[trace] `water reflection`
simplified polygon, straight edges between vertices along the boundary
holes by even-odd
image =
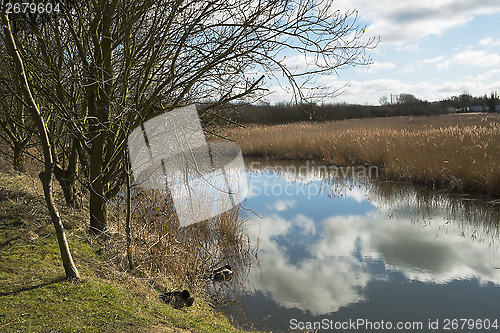
[[[258,266],[252,267],[246,289],[254,291],[242,297],[245,307],[244,316],[234,307],[225,308],[228,314],[234,316],[241,325],[249,324],[260,329],[288,330],[290,318],[310,320],[319,316],[330,315],[339,318],[372,317],[376,319],[431,316],[462,313],[472,315],[475,311],[483,316],[495,310],[483,304],[495,303],[500,294],[500,258],[498,243],[499,207],[497,202],[464,199],[409,186],[405,183],[385,181],[368,177],[332,177],[325,168],[308,173],[306,168],[297,173],[299,165],[289,169],[260,161],[248,171],[250,195],[244,205],[260,216],[249,213],[247,225],[250,238],[259,244]],[[393,306],[402,301],[401,296],[406,301],[404,307]],[[461,302],[448,302],[457,296]],[[467,284],[457,289],[460,281]]]

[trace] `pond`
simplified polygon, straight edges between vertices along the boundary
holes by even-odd
[[[249,237],[258,247],[256,263],[250,267],[245,278],[232,284],[240,286],[240,292],[222,311],[242,328],[284,332],[305,329],[338,332],[379,330],[436,332],[446,330],[467,331],[500,330],[500,261],[499,234],[500,204],[492,199],[474,199],[411,186],[406,183],[384,180],[376,168],[322,166],[314,162],[274,162],[263,160],[246,160],[249,193],[243,205]]]

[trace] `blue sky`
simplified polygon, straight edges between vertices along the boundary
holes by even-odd
[[[325,102],[342,102],[378,105],[382,95],[390,98],[390,94],[410,93],[423,100],[434,101],[460,94],[465,91],[477,96],[500,90],[500,0],[336,0],[333,5],[340,10],[358,9],[360,26],[366,25],[366,36],[380,36],[380,43],[377,48],[368,52],[374,63],[368,67],[360,67],[341,69],[337,75],[317,77],[317,82],[325,86],[328,92],[347,85],[346,90],[339,96],[334,99],[326,99]],[[276,85],[270,84],[271,95],[267,99],[272,103],[290,100],[290,94]]]

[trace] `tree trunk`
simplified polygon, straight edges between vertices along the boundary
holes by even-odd
[[[80,208],[80,204],[78,200],[77,178],[78,168],[78,156],[77,145],[78,143],[76,139],[74,139],[72,144],[71,151],[69,158],[69,164],[66,170],[62,169],[57,163],[55,163],[53,172],[63,191],[65,199],[66,205],[69,207]]]
[[[25,74],[23,63],[18,52],[11,30],[8,16],[3,8],[1,16],[6,47],[8,52],[13,59],[16,71],[19,76],[22,91],[27,103],[34,122],[38,130],[43,149],[45,170],[40,175],[43,187],[45,200],[55,229],[67,279],[79,279],[79,273],[73,261],[68,245],[63,225],[58,211],[54,204],[52,194],[51,187],[53,168],[53,161],[51,153],[51,148],[46,125],[35,101],[32,95],[30,87]]]
[[[54,204],[52,194],[51,185],[52,179],[51,168],[46,166],[44,172],[41,172],[39,176],[42,181],[45,199],[50,213],[52,222],[55,228],[62,259],[67,279],[80,279],[79,273],[73,261],[69,248],[63,224],[58,211]]]
[[[126,186],[127,190],[126,195],[126,223],[125,227],[127,243],[127,255],[129,266],[129,270],[132,271],[134,270],[133,253],[132,239],[131,222],[131,195],[130,172],[130,168],[127,160],[125,165],[126,169]],[[128,156],[128,154],[125,155]]]
[[[90,197],[90,228],[93,233],[107,232],[106,204],[106,192],[107,182],[105,181],[104,172],[110,172],[110,170],[104,170],[105,148],[108,130],[111,102],[114,86],[114,71],[112,59],[113,54],[111,25],[117,4],[116,0],[104,4],[102,12],[102,23],[99,27],[99,33],[92,36],[94,51],[94,65],[91,69],[94,81],[90,90],[89,119],[90,131],[92,139],[90,155],[90,176],[91,180]]]
[[[96,234],[105,232],[107,228],[105,199],[103,171],[103,156],[105,137],[105,130],[103,124],[105,120],[101,112],[103,108],[98,108],[97,97],[97,70],[93,68],[88,75],[94,77],[94,82],[88,85],[86,91],[86,96],[88,108],[89,120],[89,135],[91,139],[91,145],[88,160],[89,171],[90,213],[90,232]]]
[[[76,181],[77,179],[75,173],[71,172],[68,170],[64,170],[60,168],[60,167],[56,165],[53,170],[56,178],[60,185],[63,192],[66,204],[68,207],[79,208],[80,206],[78,200],[78,191]]]
[[[25,171],[24,164],[24,153],[26,145],[26,144],[19,145],[19,144],[14,143],[13,148],[13,166],[16,171],[20,171],[21,172]]]
[[[104,195],[102,180],[102,175],[98,175],[100,176],[92,182],[90,190],[90,231],[95,234],[103,233],[107,231],[106,201]],[[91,178],[93,174],[91,171]]]
[[[89,172],[90,180],[90,232],[96,234],[107,232],[106,207],[105,188],[103,170],[104,143],[105,139],[103,124],[104,120],[97,118],[97,115],[102,115],[95,109],[99,109],[94,106],[93,108],[89,108],[89,115],[92,117],[89,121],[90,128],[89,132],[93,135],[90,152],[89,160],[90,168]]]

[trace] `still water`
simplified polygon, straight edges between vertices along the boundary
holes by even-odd
[[[500,331],[500,293],[499,202],[489,199],[482,200],[446,194],[381,179],[376,169],[323,167],[313,162],[298,163],[246,160],[249,194],[244,204],[247,230],[251,240],[258,248],[256,260],[240,279],[231,280],[234,300],[222,309],[238,325],[244,328],[285,332],[321,323],[320,332],[373,331],[392,327],[392,331],[424,332],[459,331],[484,331],[484,326],[490,326],[492,331]]]

